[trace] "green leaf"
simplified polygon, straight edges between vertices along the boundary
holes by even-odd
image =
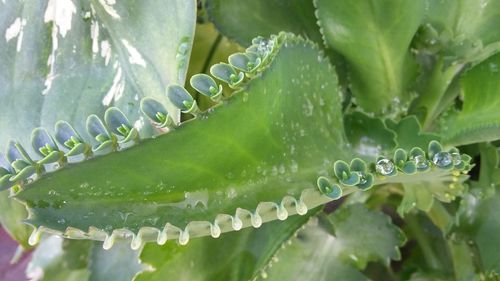
[[[62,3],[52,0],[39,2],[8,1],[0,4],[0,31],[6,37],[0,48],[0,60],[2,64],[0,71],[0,151],[5,151],[9,139],[16,139],[30,151],[30,131],[36,127],[45,126],[50,132],[58,120],[63,119],[73,124],[76,129],[83,132],[86,117],[93,113],[102,114],[108,105],[116,105],[135,121],[139,119],[139,99],[144,96],[152,96],[168,104],[164,91],[167,84],[173,82],[183,84],[194,32],[196,1],[165,0],[148,3],[129,1],[120,1],[114,4],[103,1],[68,0]],[[2,221],[10,220],[4,216],[18,217],[26,213],[18,207],[8,207],[16,203],[0,204]],[[19,232],[11,228],[10,224],[5,224],[11,233]],[[170,106],[172,114],[178,118],[178,112]],[[148,126],[144,126],[144,135],[148,134]],[[18,234],[16,238],[21,239],[24,235]]]
[[[369,261],[380,261],[387,265],[391,260],[398,260],[402,257],[399,251],[399,247],[405,243],[406,239],[403,233],[399,228],[392,224],[390,217],[378,211],[372,211],[368,209],[361,204],[353,204],[339,209],[329,216],[329,220],[333,226],[335,239],[331,246],[330,251],[337,254],[344,262],[350,262],[360,269],[364,269]]]
[[[266,37],[284,31],[291,32],[309,39],[317,43],[321,43],[321,35],[316,24],[316,19],[314,15],[314,7],[311,0],[258,0],[248,1],[226,0],[207,0],[205,3],[209,18],[224,35],[234,40],[242,45],[249,45],[254,37],[261,36]]]
[[[318,220],[313,218],[305,227],[305,229],[299,230],[295,236],[283,244],[282,249],[278,250],[273,258],[266,268],[261,271],[261,279],[268,280],[315,280],[319,281],[324,280],[343,280],[347,281],[370,280],[360,272],[352,265],[343,261],[339,254],[341,253],[334,250],[339,241],[318,224]]]
[[[10,197],[10,193],[8,190],[0,191],[0,223],[10,235],[12,237],[17,241],[25,248],[29,248],[28,240],[29,236],[32,231],[30,226],[20,223],[18,223],[27,217],[28,213],[24,205],[15,200]]]
[[[500,112],[498,109],[500,105],[500,52],[463,74],[461,81],[461,89],[463,97],[463,105],[460,111],[455,110],[450,112],[442,118],[440,132],[443,137],[443,142],[452,145],[461,145],[473,143],[500,139]]]
[[[47,175],[26,188],[17,197],[26,201],[31,210],[29,222],[37,226],[47,227],[72,237],[80,237],[85,232],[95,239],[108,241],[107,245],[130,231],[135,234],[134,245],[138,246],[145,241],[180,238],[182,243],[186,243],[190,237],[228,231],[251,225],[259,225],[258,220],[284,219],[288,214],[301,213],[331,199],[320,195],[316,187],[317,176],[326,175],[331,163],[328,157],[349,158],[344,141],[339,96],[321,94],[325,92],[336,93],[337,87],[334,70],[326,60],[318,61],[319,51],[311,44],[290,35],[283,34],[278,38],[282,45],[268,68],[248,85],[244,91],[234,96],[229,102],[165,135],[146,141],[135,147],[78,164]],[[299,83],[299,78],[310,83]]]
[[[26,271],[29,278],[33,280],[48,281],[77,281],[88,280],[89,276],[89,272],[87,268],[89,261],[90,250],[92,245],[92,241],[86,241],[64,240],[60,237],[56,236],[49,236],[41,242],[35,251]]]
[[[424,1],[399,1],[395,0],[373,1],[366,0],[358,1],[326,0],[316,0],[317,16],[326,44],[341,54],[346,58],[349,78],[352,85],[351,89],[358,105],[366,112],[383,113],[387,110],[397,112],[410,101],[411,96],[408,90],[412,81],[416,75],[417,66],[410,54],[409,49],[410,43],[424,15]]]
[[[140,251],[130,249],[130,245],[127,243],[117,243],[112,249],[104,250],[101,243],[95,241],[94,243],[90,257],[90,263],[88,267],[90,274],[89,280],[94,281],[110,281],[108,280],[125,281],[132,280],[137,273],[145,269],[144,265],[140,264],[139,259]]]
[[[471,225],[469,227],[469,234],[475,243],[480,254],[482,264],[486,273],[496,272],[495,273],[500,275],[500,254],[496,245],[500,245],[500,237],[498,234],[500,231],[500,218],[498,215],[498,210],[500,210],[500,195],[496,194],[495,196],[488,199],[477,201],[479,202],[469,206],[469,209],[463,213],[467,216],[464,219],[468,220]]]
[[[396,146],[395,138],[396,136],[392,131],[388,129],[382,120],[378,118],[373,118],[361,112],[354,112],[351,114],[344,115],[344,124],[346,135],[354,150],[358,154],[362,156],[366,159],[373,160],[377,158],[380,154],[391,152]],[[426,143],[423,147],[424,147],[428,144]]]
[[[409,150],[415,147],[421,147],[425,148],[433,140],[440,141],[440,137],[434,134],[423,132],[419,123],[417,119],[414,115],[410,115],[396,122],[390,119],[386,119],[385,123],[389,129],[393,131],[396,135],[396,139],[397,147]]]
[[[400,215],[403,216],[411,210],[415,208],[428,212],[432,206],[434,199],[432,192],[436,190],[435,188],[428,188],[428,183],[418,183],[414,184],[408,183],[403,185],[404,189],[404,195],[402,200],[397,210]]]
[[[476,63],[486,58],[500,49],[500,35],[494,28],[500,24],[500,19],[497,12],[500,8],[500,2],[496,1],[486,1],[448,0],[440,1],[426,0],[426,23],[425,28],[429,29],[433,35],[427,38],[426,48],[437,49],[446,60],[448,60],[448,64],[454,61],[461,63],[471,62]]]
[[[93,113],[101,114],[108,105],[116,105],[135,121],[139,115],[139,99],[144,96],[151,96],[169,105],[164,92],[167,84],[172,83],[184,84],[185,77],[194,31],[196,7],[194,1],[163,0],[155,3],[140,3],[132,1],[121,1],[111,5],[101,1],[66,1],[64,6],[53,1],[23,4],[17,1],[10,1],[2,6],[0,30],[9,34],[9,39],[5,47],[0,48],[0,58],[4,64],[0,72],[0,96],[4,106],[0,112],[0,148],[4,148],[9,138],[18,138],[22,144],[28,144],[27,133],[41,124],[50,130],[58,120],[63,119],[73,124],[77,130],[83,129],[85,117]],[[52,19],[62,11],[67,11],[67,17]],[[17,32],[17,22],[21,22],[22,29]],[[173,106],[168,106],[172,113],[176,112]]]
[[[282,243],[286,242],[297,230],[309,220],[308,216],[295,216],[284,222],[274,222],[263,225],[259,230],[245,229],[237,233],[231,233],[223,234],[218,240],[207,237],[197,239],[184,246],[171,242],[161,246],[150,244],[146,245],[141,255],[142,263],[153,267],[154,271],[141,273],[134,281],[140,281],[171,280],[203,281],[208,280],[249,280],[260,272],[263,267],[268,264]],[[192,269],[186,271],[188,266]]]

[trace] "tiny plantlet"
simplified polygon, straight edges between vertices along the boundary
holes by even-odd
[[[51,0],[46,3],[26,3],[16,0],[0,1],[0,29],[6,34],[0,47],[0,99],[0,225],[21,245],[13,261],[31,252],[26,277],[37,280],[498,280],[500,272],[500,224],[499,169],[500,111],[500,32],[493,27],[500,25],[500,0],[480,1],[404,1],[278,0],[234,1],[209,0],[107,1]]]

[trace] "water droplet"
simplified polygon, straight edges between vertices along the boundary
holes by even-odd
[[[489,63],[489,65],[490,71],[495,73],[499,71],[498,68],[497,64],[493,63]]]
[[[60,224],[65,224],[66,222],[67,221],[63,218],[61,218],[57,220],[57,223]]]
[[[455,152],[451,154],[453,165],[458,165],[462,162],[460,154],[456,152]]]
[[[428,166],[428,162],[425,157],[426,156],[420,155],[416,155],[418,156],[413,157],[414,162],[415,161],[417,169],[426,169],[429,165]]]
[[[376,166],[376,170],[379,174],[384,175],[388,175],[392,173],[394,171],[395,167],[393,163],[388,159],[381,159],[377,161]]]
[[[268,278],[268,274],[264,271],[261,271],[261,274],[260,274],[263,279],[267,279]]]
[[[53,196],[57,194],[58,193],[54,190],[49,190],[48,195]]]
[[[447,152],[440,152],[435,154],[432,161],[433,161],[433,163],[439,167],[444,167],[448,166],[453,163],[452,162],[453,160],[451,154]]]
[[[359,184],[361,184],[361,185],[366,183],[367,181],[365,177],[362,173],[358,172],[358,174],[360,178]]]

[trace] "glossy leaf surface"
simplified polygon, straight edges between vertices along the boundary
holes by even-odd
[[[335,50],[346,58],[349,79],[352,85],[352,91],[357,103],[367,112],[382,113],[388,110],[398,110],[401,105],[410,101],[409,87],[411,80],[415,78],[417,67],[409,51],[410,43],[421,22],[424,15],[424,1],[402,1],[388,0],[375,2],[367,0],[360,1],[324,0],[316,0],[315,4],[317,8],[317,16],[327,45]]]
[[[221,0],[209,0],[205,2],[209,18],[224,35],[243,45],[249,45],[252,39],[258,36],[268,37],[272,34],[276,34],[282,31],[292,32],[319,43],[321,42],[321,37],[316,22],[312,0],[257,0],[253,1]]]
[[[13,138],[29,148],[29,133],[34,127],[45,126],[51,133],[56,122],[61,119],[71,122],[78,130],[83,131],[86,117],[93,113],[102,114],[108,105],[117,105],[136,121],[139,117],[139,97],[152,96],[169,104],[163,93],[167,83],[184,83],[195,25],[195,1],[164,0],[141,4],[131,1],[114,2],[69,0],[63,1],[52,0],[39,2],[4,1],[0,3],[0,32],[3,36],[0,51],[2,66],[0,70],[0,97],[1,101],[0,118],[0,151],[4,153],[9,139]],[[25,209],[12,199],[10,203],[0,204],[0,217],[8,215],[12,218],[26,217]],[[26,243],[24,234],[7,222],[4,226],[19,240]],[[143,134],[149,134],[148,126],[144,126]],[[172,112],[178,119],[178,112],[170,106]],[[177,29],[170,28],[175,23]],[[1,218],[6,221],[10,218]]]
[[[484,141],[491,141],[500,139],[500,112],[498,109],[500,106],[500,54],[496,54],[487,60],[476,66],[464,74],[461,80],[461,88],[463,96],[463,105],[461,110],[449,112],[449,115],[443,117],[441,128],[444,142],[454,145],[460,145]]]
[[[280,215],[285,218],[281,202],[286,195],[295,197],[282,202],[289,211],[303,205],[295,205],[305,188],[315,189],[316,179],[319,174],[326,174],[333,154],[335,158],[346,158],[347,152],[343,138],[339,99],[332,67],[324,60],[318,61],[318,51],[309,44],[294,38],[287,38],[272,63],[259,79],[252,80],[247,89],[213,111],[163,136],[145,141],[137,147],[84,162],[47,175],[24,190],[18,197],[26,201],[31,209],[30,222],[64,232],[69,227],[92,232],[91,226],[109,233],[117,229],[126,229],[136,233],[141,227],[153,227],[160,230],[168,223],[178,228],[166,228],[167,236],[175,237],[191,232],[194,237],[200,228],[206,233],[209,228],[216,231],[210,223],[220,224],[222,231],[241,228],[240,217],[249,219],[248,213],[239,214],[238,208],[254,211],[261,202],[268,202],[257,211],[264,221]],[[191,221],[204,221],[203,225],[189,231],[186,227]],[[226,157],[228,149],[232,151],[230,159]],[[228,214],[218,218],[218,214]],[[296,69],[295,64],[303,65]]]
[[[141,260],[144,265],[149,265],[155,269],[150,272],[143,272],[134,280],[138,281],[175,280],[184,281],[225,280],[229,281],[250,280],[255,276],[259,276],[263,268],[272,260],[274,255],[287,240],[303,225],[308,221],[309,216],[295,216],[283,222],[276,221],[263,225],[259,230],[245,229],[239,232],[227,233],[216,239],[205,237],[194,240],[184,247],[172,241],[163,246],[151,244],[146,245],[141,255]],[[185,270],[186,264],[191,265],[195,270]]]

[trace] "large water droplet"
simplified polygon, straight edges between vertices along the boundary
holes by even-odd
[[[447,152],[440,152],[435,154],[432,161],[433,161],[433,163],[439,167],[444,167],[448,166],[453,163],[452,162],[453,160],[451,154]]]
[[[425,157],[426,156],[420,155],[418,155],[413,158],[414,162],[415,161],[417,169],[425,169],[429,166],[428,162]]]
[[[377,161],[376,166],[376,170],[379,174],[384,175],[388,175],[392,173],[394,171],[395,167],[393,163],[388,159],[381,159]]]

